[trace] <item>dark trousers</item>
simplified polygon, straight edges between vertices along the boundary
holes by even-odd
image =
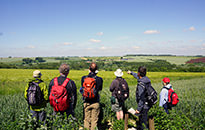
[[[143,109],[140,113],[139,118],[139,122],[137,124],[137,130],[143,130],[144,128],[144,127],[148,129],[149,129],[148,122],[147,124],[148,117],[147,112],[148,114],[149,109]]]
[[[168,103],[165,103],[163,106],[164,109],[167,114],[169,114],[169,110],[168,112],[169,107]]]
[[[46,112],[44,111],[36,111],[30,110],[30,111],[32,114],[33,119],[35,116],[36,118],[36,119],[41,121],[45,121],[46,117]]]

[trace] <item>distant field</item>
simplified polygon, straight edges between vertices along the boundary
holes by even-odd
[[[12,93],[23,91],[24,87],[28,80],[32,78],[32,74],[34,70],[30,69],[0,69],[0,94],[6,94]],[[161,83],[161,81],[164,77],[168,77],[173,81],[177,80],[190,79],[200,77],[205,77],[205,73],[201,73],[181,72],[148,72],[147,76],[150,78],[152,83]],[[81,77],[88,74],[88,70],[71,70],[69,75],[67,76],[76,82],[77,88],[81,88]],[[104,82],[103,85],[105,87],[109,87],[111,83],[115,78],[114,71],[99,71],[98,76],[102,77]],[[39,70],[43,73],[42,78],[48,85],[52,78],[59,76],[59,74],[58,70],[48,70],[42,69],[44,70]],[[134,76],[128,75],[125,71],[123,77],[123,79],[124,77],[127,81],[129,85],[136,85],[137,81],[137,80],[132,77]],[[10,84],[10,87],[7,87],[8,84]],[[11,89],[13,88],[14,85],[16,89]]]
[[[132,62],[130,61],[135,62],[153,62],[153,60],[165,60],[171,63],[172,64],[174,64],[179,65],[184,64],[188,61],[192,59],[195,59],[199,57],[195,57],[181,56],[130,56],[126,57],[123,57],[126,59],[127,57],[128,61]]]
[[[195,59],[200,57],[178,56],[131,56],[123,57],[124,60],[120,60],[120,57],[118,56],[112,57],[65,57],[63,58],[67,58],[72,61],[81,60],[85,60],[102,61],[108,62],[111,61],[120,61],[137,62],[153,62],[153,60],[165,60],[173,64],[179,65],[184,64],[188,61],[192,59]],[[0,62],[9,63],[22,63],[22,57],[17,57],[12,58],[0,58]],[[44,57],[42,58],[48,62],[52,63],[54,62],[56,63],[62,61],[60,60],[56,60],[55,57]],[[28,57],[34,60],[36,58],[32,57]]]

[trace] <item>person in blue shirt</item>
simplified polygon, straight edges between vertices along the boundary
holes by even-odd
[[[163,81],[162,84],[163,84],[163,88],[161,90],[159,97],[159,106],[163,107],[166,113],[169,114],[168,108],[169,110],[170,108],[168,102],[168,89],[172,89],[172,87],[170,83],[170,79],[166,77],[161,81]]]

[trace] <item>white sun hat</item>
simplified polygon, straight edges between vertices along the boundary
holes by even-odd
[[[40,71],[39,70],[35,70],[33,73],[33,77],[40,77],[42,75]]]
[[[121,69],[117,69],[114,73],[117,77],[122,77],[123,75],[123,73]]]

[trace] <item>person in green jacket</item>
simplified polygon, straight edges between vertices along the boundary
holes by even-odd
[[[40,71],[39,70],[35,70],[33,73],[33,79],[30,79],[28,83],[25,88],[25,91],[24,96],[28,103],[30,112],[32,113],[32,117],[36,117],[36,119],[41,121],[45,121],[46,117],[46,110],[45,112],[46,105],[48,101],[48,90],[47,86],[41,78],[42,75]],[[32,96],[35,95],[33,92],[34,91],[36,91],[36,95],[38,96]],[[39,86],[38,88],[34,86]]]

